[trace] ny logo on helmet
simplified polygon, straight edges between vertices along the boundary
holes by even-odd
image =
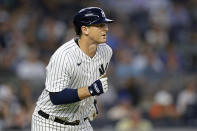
[[[106,17],[104,11],[101,11],[102,15],[102,17],[106,18],[104,17]]]

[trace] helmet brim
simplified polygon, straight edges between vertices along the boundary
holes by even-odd
[[[103,23],[113,23],[115,21],[110,19],[106,18],[105,18],[103,21]]]

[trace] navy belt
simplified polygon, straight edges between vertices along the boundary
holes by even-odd
[[[69,122],[61,119],[57,117],[54,117],[53,121],[64,125],[73,125],[71,126],[79,125],[80,121],[81,120],[76,120],[72,122]],[[50,115],[46,113],[41,110],[40,111],[39,109],[38,114],[46,119],[49,119]],[[88,117],[87,117],[83,119],[85,120],[84,121],[88,119]]]

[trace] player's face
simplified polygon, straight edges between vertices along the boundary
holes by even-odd
[[[107,35],[108,28],[107,24],[103,23],[99,24],[97,24],[89,26],[88,29],[88,35],[91,40],[98,44],[102,43],[106,43]]]

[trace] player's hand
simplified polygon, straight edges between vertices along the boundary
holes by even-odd
[[[92,121],[98,116],[98,110],[97,105],[97,101],[98,100],[94,99],[94,107],[92,111],[88,117],[89,120]]]
[[[109,78],[105,77],[103,78],[101,78],[97,80],[91,85],[88,87],[88,89],[90,93],[91,97],[92,96],[98,95],[97,96],[103,93],[106,93],[108,90],[108,84],[107,79]]]
[[[89,120],[92,121],[98,116],[98,115],[95,110],[93,111],[92,112],[88,117]]]

